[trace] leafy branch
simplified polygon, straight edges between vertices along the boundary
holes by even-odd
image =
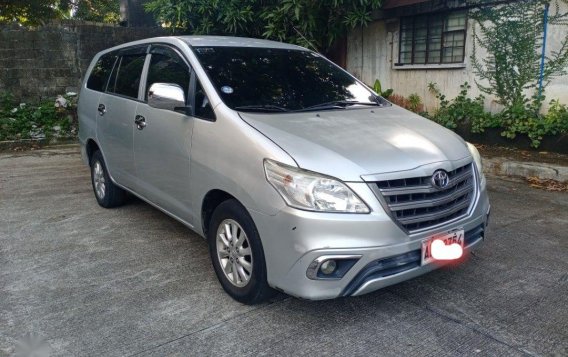
[[[473,36],[473,53],[471,57],[472,66],[477,77],[476,82],[480,90],[484,93],[497,96],[499,104],[509,107],[527,104],[526,91],[535,89],[539,86],[541,54],[543,43],[544,21],[544,6],[550,2],[546,0],[536,0],[532,1],[522,1],[496,6],[481,6],[472,12],[471,17],[477,21]],[[564,38],[559,49],[551,51],[550,55],[546,56],[543,74],[543,87],[547,86],[553,78],[567,73],[568,59],[568,38]],[[568,4],[568,0],[556,0],[551,7],[549,21],[551,25],[568,26],[568,13],[562,13],[559,5],[560,1]],[[535,98],[537,102],[536,109],[540,108],[543,98]],[[487,55],[483,57],[480,50],[484,50]]]
[[[324,1],[302,0],[186,0],[151,0],[145,4],[146,11],[151,12],[159,22],[170,28],[174,32],[180,32],[196,34],[211,34],[262,37],[299,44],[325,52],[339,38],[347,34],[350,29],[368,24],[371,20],[371,12],[380,7],[382,0],[336,0]]]

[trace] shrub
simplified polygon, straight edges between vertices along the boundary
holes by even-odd
[[[393,94],[388,97],[389,101],[394,104],[402,107],[415,113],[424,113],[424,106],[421,97],[417,94],[412,94],[407,98],[401,95]]]
[[[439,108],[429,117],[434,121],[448,128],[453,129],[460,125],[466,125],[471,127],[473,133],[483,132],[484,128],[491,127],[495,124],[491,114],[486,112],[484,108],[484,96],[479,96],[473,99],[468,96],[471,86],[466,82],[460,86],[460,92],[458,96],[451,101],[447,100],[446,96],[441,93],[436,83],[430,83],[428,87],[430,91],[435,95],[439,102]]]
[[[557,100],[552,100],[550,103],[550,107],[545,119],[548,124],[556,128],[559,134],[568,134],[568,105],[562,104]]]
[[[524,134],[528,136],[531,141],[531,145],[536,148],[539,147],[544,136],[549,135],[560,135],[568,133],[568,106],[559,103],[556,99],[550,102],[550,109],[546,115],[539,114],[536,108],[540,105],[535,101],[537,103],[520,103],[507,108],[498,115],[500,123],[504,129],[501,135],[513,139],[519,134]]]
[[[424,112],[424,106],[421,98],[418,94],[414,93],[408,97],[408,109],[414,112],[415,113],[420,113]]]
[[[63,96],[58,96],[55,102],[53,100],[43,101],[36,105],[17,102],[10,93],[0,94],[0,141],[7,140],[36,139],[68,138],[73,137],[77,134],[76,101],[76,95],[73,93]]]
[[[526,99],[522,102],[510,105],[500,113],[494,115],[484,110],[484,96],[479,96],[471,100],[468,94],[471,87],[467,82],[461,85],[460,94],[454,99],[450,101],[440,91],[435,83],[429,83],[429,90],[435,95],[439,102],[439,108],[432,114],[425,115],[430,119],[448,128],[453,129],[462,126],[467,128],[474,133],[482,133],[487,128],[502,128],[501,135],[513,140],[519,134],[527,135],[533,147],[537,148],[545,135],[559,135],[568,134],[568,106],[560,103],[556,100],[550,101],[550,109],[546,115],[541,115],[539,111],[541,98],[534,97],[532,101]]]
[[[386,99],[388,99],[393,93],[393,89],[386,89],[383,93],[381,83],[379,79],[376,79],[376,80],[373,86],[372,87],[375,92],[379,95]]]

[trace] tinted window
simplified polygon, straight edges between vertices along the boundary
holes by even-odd
[[[140,79],[146,55],[144,54],[138,54],[134,55],[124,55],[119,59],[119,63],[112,75],[109,83],[108,90],[110,92],[133,98],[137,98],[139,89]]]
[[[87,88],[98,91],[104,92],[106,89],[107,82],[116,60],[116,54],[106,54],[99,59],[93,68],[87,82]]]
[[[157,48],[152,50],[151,62],[149,67],[145,98],[147,99],[148,95],[148,91],[152,84],[157,83],[171,83],[179,85],[184,91],[186,100],[188,97],[188,91],[190,80],[190,71],[188,65],[172,50],[168,48]]]
[[[195,101],[195,116],[201,118],[215,120],[215,115],[212,107],[206,94],[201,85],[198,79],[196,84]]]
[[[362,85],[341,69],[317,54],[303,50],[227,47],[196,47],[195,52],[212,82],[216,87],[222,99],[229,107],[239,110],[247,110],[239,107],[248,106],[278,107],[285,110],[299,110],[308,107],[336,101],[355,101],[376,104],[376,97]]]

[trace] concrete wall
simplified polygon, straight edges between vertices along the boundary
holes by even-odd
[[[354,74],[368,84],[372,85],[376,79],[380,78],[383,88],[393,88],[395,93],[407,96],[413,93],[420,95],[428,110],[436,109],[437,100],[428,90],[428,83],[433,82],[438,84],[444,94],[450,99],[456,97],[460,90],[459,86],[467,81],[472,85],[471,95],[476,96],[480,93],[475,83],[475,76],[470,64],[473,44],[472,34],[475,22],[470,20],[468,24],[466,46],[465,63],[457,68],[450,68],[437,65],[431,65],[413,69],[403,69],[411,66],[397,67],[392,66],[398,61],[399,35],[399,19],[373,21],[367,28],[353,30],[348,38],[347,70]],[[547,102],[553,99],[559,99],[563,103],[568,104],[568,76],[562,76],[553,80],[546,90]],[[562,40],[568,36],[568,27],[550,26],[548,37],[548,54],[560,48]],[[494,98],[486,97],[486,106],[489,110],[496,111],[500,109]],[[478,48],[478,56],[482,58],[486,54]],[[563,11],[568,11],[568,5],[562,3]]]
[[[166,34],[161,28],[128,28],[110,25],[84,22],[73,22],[69,21],[50,24],[36,29],[25,29],[14,26],[8,26],[0,27],[0,92],[11,92],[15,97],[27,101],[36,101],[41,99],[50,98],[68,91],[77,91],[87,68],[92,58],[99,51],[120,44],[131,41]]]

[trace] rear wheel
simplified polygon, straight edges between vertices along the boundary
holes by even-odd
[[[99,205],[105,208],[113,208],[122,205],[126,199],[126,192],[112,182],[108,173],[104,160],[100,151],[96,151],[91,158],[91,174],[92,184],[95,196]]]
[[[255,304],[265,301],[273,295],[274,291],[269,286],[267,282],[266,266],[263,249],[259,235],[252,219],[244,207],[235,200],[229,200],[220,204],[214,212],[208,232],[208,239],[210,254],[215,272],[224,290],[234,299],[245,304]]]

